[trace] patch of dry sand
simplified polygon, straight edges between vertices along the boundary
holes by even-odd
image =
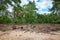
[[[30,32],[28,32],[16,30],[12,30],[12,31],[0,32],[0,40],[60,40],[60,33],[58,34],[54,34],[56,35],[52,34],[42,33]]]

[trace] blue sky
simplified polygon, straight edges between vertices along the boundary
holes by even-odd
[[[51,9],[53,5],[52,4],[53,1],[51,0],[34,0],[35,1],[36,8],[38,8],[37,13],[41,14],[44,13],[50,13],[49,10],[50,7]],[[22,6],[28,4],[28,0],[21,0],[22,3],[20,5]],[[9,6],[9,9],[7,10],[12,11],[12,7]],[[30,1],[34,1],[32,0],[30,0]]]

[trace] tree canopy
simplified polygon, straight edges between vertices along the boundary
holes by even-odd
[[[13,23],[13,22],[17,24],[24,23],[60,23],[60,15],[59,17],[60,11],[60,1],[58,0],[54,0],[52,10],[51,8],[52,13],[48,14],[39,14],[35,11],[38,10],[36,8],[35,1],[31,2],[30,0],[29,3],[27,5],[21,6],[20,5],[21,1],[19,0],[0,0],[0,15],[3,14],[7,13],[5,14],[7,15],[4,15],[0,16],[0,23]],[[10,14],[10,13],[7,9],[9,5],[13,7],[13,13],[12,11],[13,19],[11,16],[11,18],[6,14]],[[7,11],[7,12],[6,13],[6,11]]]
[[[58,13],[56,14],[60,15],[60,0],[54,0],[52,9],[50,10],[54,12],[52,13]]]

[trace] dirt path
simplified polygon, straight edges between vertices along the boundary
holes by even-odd
[[[16,30],[11,30],[13,31],[1,32],[0,33],[0,40],[60,40],[60,33],[50,34],[45,33],[41,33],[29,32],[22,31]]]

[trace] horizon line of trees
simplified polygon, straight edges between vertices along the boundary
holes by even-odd
[[[22,8],[20,5],[21,1],[19,0],[3,0],[5,1],[1,0],[0,1],[0,24],[8,24],[13,23],[17,24],[30,23],[59,23],[60,25],[60,8],[59,10],[60,7],[58,5],[60,4],[56,2],[60,2],[59,0],[54,0],[53,7],[49,10],[53,12],[49,14],[39,14],[35,11],[38,10],[35,6],[35,1],[31,2],[30,0],[28,4],[23,6]],[[8,6],[9,5],[13,7],[13,12],[11,13],[7,10]],[[14,2],[14,4],[11,3]],[[10,16],[10,14],[11,14],[11,15]]]

